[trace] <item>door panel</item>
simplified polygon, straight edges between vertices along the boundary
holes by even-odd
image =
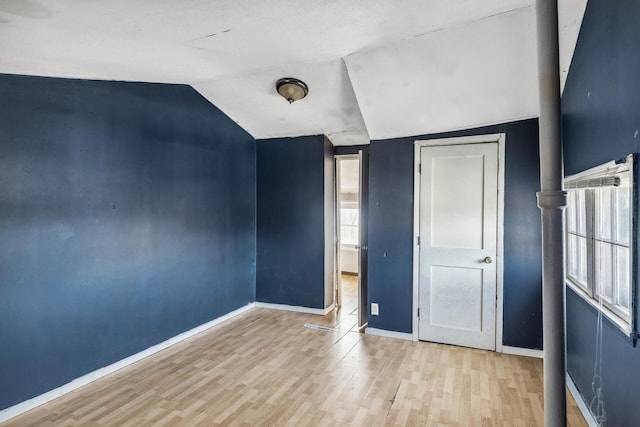
[[[431,227],[431,247],[438,247],[482,249],[483,195],[483,165],[484,157],[480,155],[469,156],[431,157],[431,221],[438,227]]]
[[[482,331],[482,315],[481,304],[475,303],[482,300],[482,287],[483,273],[482,269],[476,269],[442,266],[431,266],[431,286],[429,298],[430,308],[430,323],[437,326],[474,331]]]
[[[419,230],[421,242],[419,248],[419,339],[424,340],[495,350],[496,280],[498,175],[498,143],[493,143],[421,147],[420,202]]]

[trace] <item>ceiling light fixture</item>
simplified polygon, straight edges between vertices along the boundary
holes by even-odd
[[[292,103],[305,97],[308,93],[308,87],[305,83],[300,80],[295,78],[288,77],[279,79],[276,83],[276,88],[279,94],[283,97],[290,103]]]

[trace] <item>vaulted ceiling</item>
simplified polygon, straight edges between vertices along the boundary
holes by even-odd
[[[430,133],[478,126],[538,116],[534,0],[334,0],[293,2],[288,0],[115,0],[101,1],[55,0],[0,0],[0,73],[95,79],[189,84],[256,138],[283,137],[325,133],[335,145],[363,144],[370,140]],[[566,77],[587,0],[560,0],[561,76]],[[310,85],[309,97],[290,105],[276,93],[274,85],[278,77],[298,77]]]

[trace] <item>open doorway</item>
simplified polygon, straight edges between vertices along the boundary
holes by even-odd
[[[356,321],[358,328],[364,328],[367,323],[366,290],[366,257],[367,253],[366,230],[366,199],[362,196],[366,195],[366,181],[362,178],[367,176],[365,159],[361,150],[358,154],[336,156],[336,261],[336,287],[337,315],[342,318],[349,316]]]

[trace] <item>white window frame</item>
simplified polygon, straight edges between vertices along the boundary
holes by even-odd
[[[613,161],[565,178],[565,187],[568,191],[583,190],[584,197],[582,201],[585,206],[585,232],[581,233],[576,221],[575,232],[569,232],[570,209],[565,216],[565,254],[566,284],[592,306],[599,310],[626,334],[631,337],[635,337],[635,320],[636,274],[634,262],[636,255],[636,239],[634,234],[635,214],[634,160],[633,155],[629,155],[622,161]],[[611,186],[617,177],[628,175],[630,186],[629,213],[629,240],[628,244],[629,252],[629,307],[628,311],[601,296],[596,284],[596,277],[598,266],[595,253],[596,241],[605,241],[602,237],[598,239],[595,235],[596,198],[594,189],[598,187]],[[571,275],[569,266],[570,262],[569,241],[571,235],[576,235],[586,239],[586,280]],[[607,241],[615,246],[625,247],[623,243]],[[617,281],[612,284],[612,294],[617,286]]]
[[[359,236],[359,232],[360,228],[359,219],[360,214],[359,209],[360,209],[358,203],[342,202],[339,209],[342,220],[342,209],[351,209],[356,210],[356,216],[358,224],[354,225],[344,224],[341,220],[340,224],[341,246],[342,248],[359,249],[358,237],[356,243],[345,243],[343,240],[343,228],[345,227],[354,228],[356,231],[356,236]]]

